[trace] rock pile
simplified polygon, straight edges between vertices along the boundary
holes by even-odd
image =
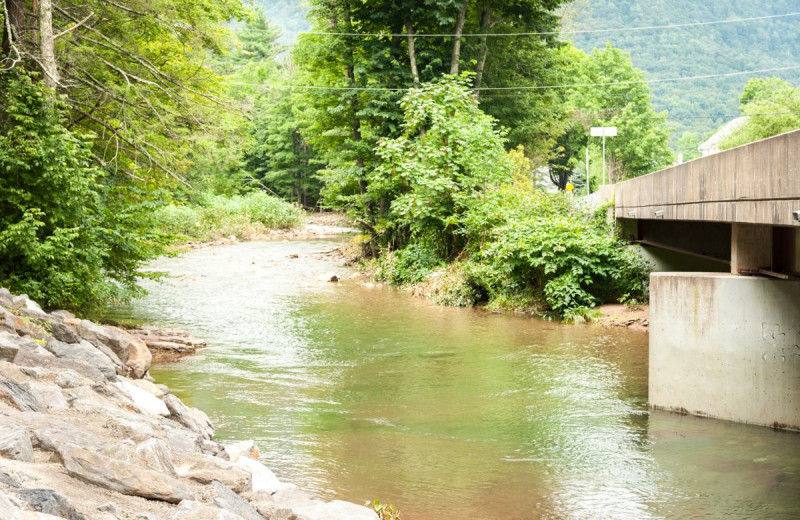
[[[0,288],[0,520],[8,520],[352,520],[377,520],[376,514],[368,508],[341,501],[324,502],[313,499],[293,485],[281,483],[269,469],[257,461],[258,450],[251,441],[225,446],[214,441],[214,428],[204,412],[187,406],[163,385],[155,384],[147,373],[153,358],[144,340],[117,327],[102,326],[61,311],[47,313],[26,296],[16,296]]]

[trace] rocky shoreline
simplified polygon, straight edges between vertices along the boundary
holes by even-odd
[[[156,384],[147,374],[154,357],[148,345],[158,354],[184,355],[204,344],[182,332],[144,328],[131,331],[78,319],[67,311],[44,312],[36,302],[0,288],[0,520],[378,520],[375,511],[349,502],[316,500],[293,485],[280,482],[270,470],[258,461],[258,449],[251,440],[225,446],[214,440],[214,428],[206,414],[181,402],[165,385]]]

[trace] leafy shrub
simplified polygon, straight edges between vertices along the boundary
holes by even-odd
[[[600,302],[618,298],[623,295],[643,297],[647,287],[647,265],[621,241],[614,237],[609,226],[601,219],[584,213],[564,194],[547,194],[515,185],[506,185],[495,190],[480,205],[476,205],[468,219],[469,231],[475,244],[473,253],[485,267],[482,281],[491,299],[516,294],[526,294],[546,303],[548,308],[561,317],[569,310],[593,306]]]
[[[433,270],[443,265],[443,261],[437,257],[430,246],[423,242],[415,242],[402,250],[386,253],[377,261],[375,275],[378,280],[386,281],[394,285],[402,285],[419,283],[426,279]]]
[[[153,232],[152,214],[158,194],[110,176],[94,164],[89,149],[89,136],[75,135],[64,126],[63,115],[64,107],[40,84],[24,74],[14,71],[0,73],[0,172],[0,284],[16,292],[26,293],[46,306],[88,311],[98,308],[111,299],[123,300],[138,293],[137,279],[139,266],[162,251],[163,237]]]

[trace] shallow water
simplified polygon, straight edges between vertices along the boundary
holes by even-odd
[[[158,260],[152,267],[169,272],[171,277],[160,285],[151,284],[148,297],[116,311],[117,316],[184,328],[209,341],[209,347],[178,362],[152,367],[152,376],[210,415],[222,440],[256,439],[263,460],[284,481],[293,482],[325,499],[338,498],[362,503],[373,498],[399,506],[404,520],[668,518],[800,519],[800,434],[647,410],[647,334],[620,329],[574,326],[472,310],[438,307],[390,288],[367,288],[324,253],[338,244],[327,241],[249,243],[191,251],[182,257]],[[337,284],[319,281],[320,274],[335,271],[343,280]]]

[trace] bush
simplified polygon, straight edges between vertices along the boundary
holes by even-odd
[[[18,293],[26,293],[47,307],[58,307],[87,312],[102,306],[110,300],[124,300],[138,293],[137,279],[140,264],[162,252],[163,238],[153,232],[151,215],[155,207],[154,199],[161,194],[146,191],[110,176],[94,164],[89,148],[89,136],[76,135],[66,128],[63,121],[64,107],[40,83],[21,73],[14,71],[0,73],[0,163],[0,284]]]
[[[547,304],[548,309],[560,317],[572,309],[589,308],[601,302],[626,297],[644,297],[647,289],[648,266],[621,241],[613,236],[611,228],[597,216],[585,214],[566,194],[548,194],[516,185],[507,185],[495,190],[469,215],[468,222],[475,260],[484,265],[481,282],[492,300],[523,294]]]
[[[228,197],[216,195],[210,195],[203,197],[198,205],[192,206],[170,205],[158,211],[156,217],[163,231],[171,234],[204,241],[230,236],[235,236],[241,239],[251,239],[275,229],[285,229],[299,226],[302,221],[303,212],[299,207],[262,192],[254,192],[244,195]]]

